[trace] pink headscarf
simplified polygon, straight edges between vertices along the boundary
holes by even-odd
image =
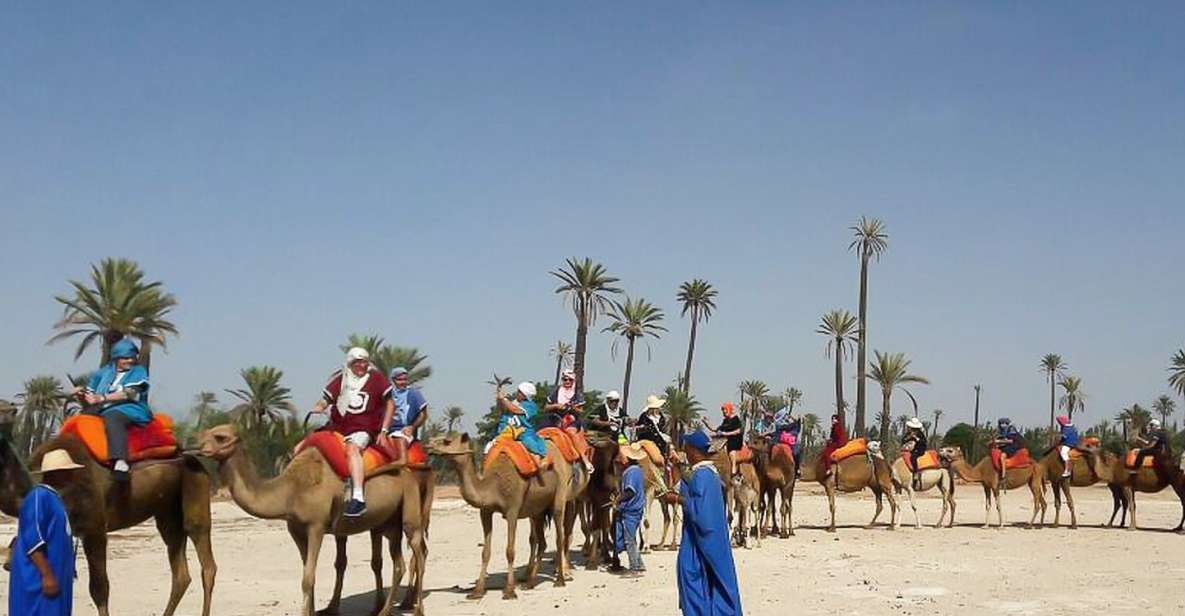
[[[575,384],[575,373],[570,370],[565,370],[561,376],[561,384],[557,387],[556,400],[557,404],[565,405],[575,398],[576,393]],[[563,378],[570,378],[573,382],[571,386],[565,387],[562,383]]]

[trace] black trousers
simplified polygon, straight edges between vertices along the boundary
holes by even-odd
[[[109,460],[113,462],[117,460],[128,460],[128,427],[134,423],[128,416],[121,412],[113,410],[107,412],[89,411],[85,414],[98,415],[103,419],[107,442]]]

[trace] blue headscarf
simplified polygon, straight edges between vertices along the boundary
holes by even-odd
[[[132,359],[137,358],[139,354],[139,350],[135,343],[125,337],[114,344],[110,352],[110,356],[112,360],[123,359]]]
[[[131,400],[108,403],[101,408],[102,413],[117,411],[122,413],[138,425],[146,424],[152,420],[152,414],[148,405],[149,375],[144,366],[134,365],[122,373],[117,370],[117,359],[136,359],[139,354],[139,348],[130,340],[125,338],[114,344],[111,349],[111,361],[93,375],[89,384],[89,389],[98,394],[107,394],[127,388],[137,388],[140,394]]]

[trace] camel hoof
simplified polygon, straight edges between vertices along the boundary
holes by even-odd
[[[530,580],[522,582],[521,585],[524,589],[528,590],[532,590],[538,586],[539,581],[535,579]]]
[[[479,590],[481,591],[475,589],[466,595],[466,598],[470,600],[479,600],[483,598],[485,594],[486,594],[484,590]]]
[[[834,534],[835,532],[836,534],[836,529],[833,527],[831,528],[826,529],[826,532]]]
[[[561,576],[556,578],[552,586],[558,588],[565,587],[568,580],[566,580],[566,576]]]
[[[339,607],[333,606],[331,607],[327,607],[320,610],[316,611],[316,616],[338,616],[340,613]]]
[[[517,594],[513,589],[508,589],[503,592],[503,597],[502,595],[503,600],[517,600],[518,598]]]

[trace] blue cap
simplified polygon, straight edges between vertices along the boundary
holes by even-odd
[[[1010,419],[1006,417],[1003,417],[998,420],[998,424],[1001,425],[1010,425],[1011,423]]]
[[[139,354],[139,349],[131,340],[124,338],[114,344],[110,352],[111,359],[122,359],[137,358]]]
[[[702,453],[707,454],[711,445],[711,440],[703,431],[697,431],[684,435],[683,441],[685,445],[688,445],[702,452]]]

